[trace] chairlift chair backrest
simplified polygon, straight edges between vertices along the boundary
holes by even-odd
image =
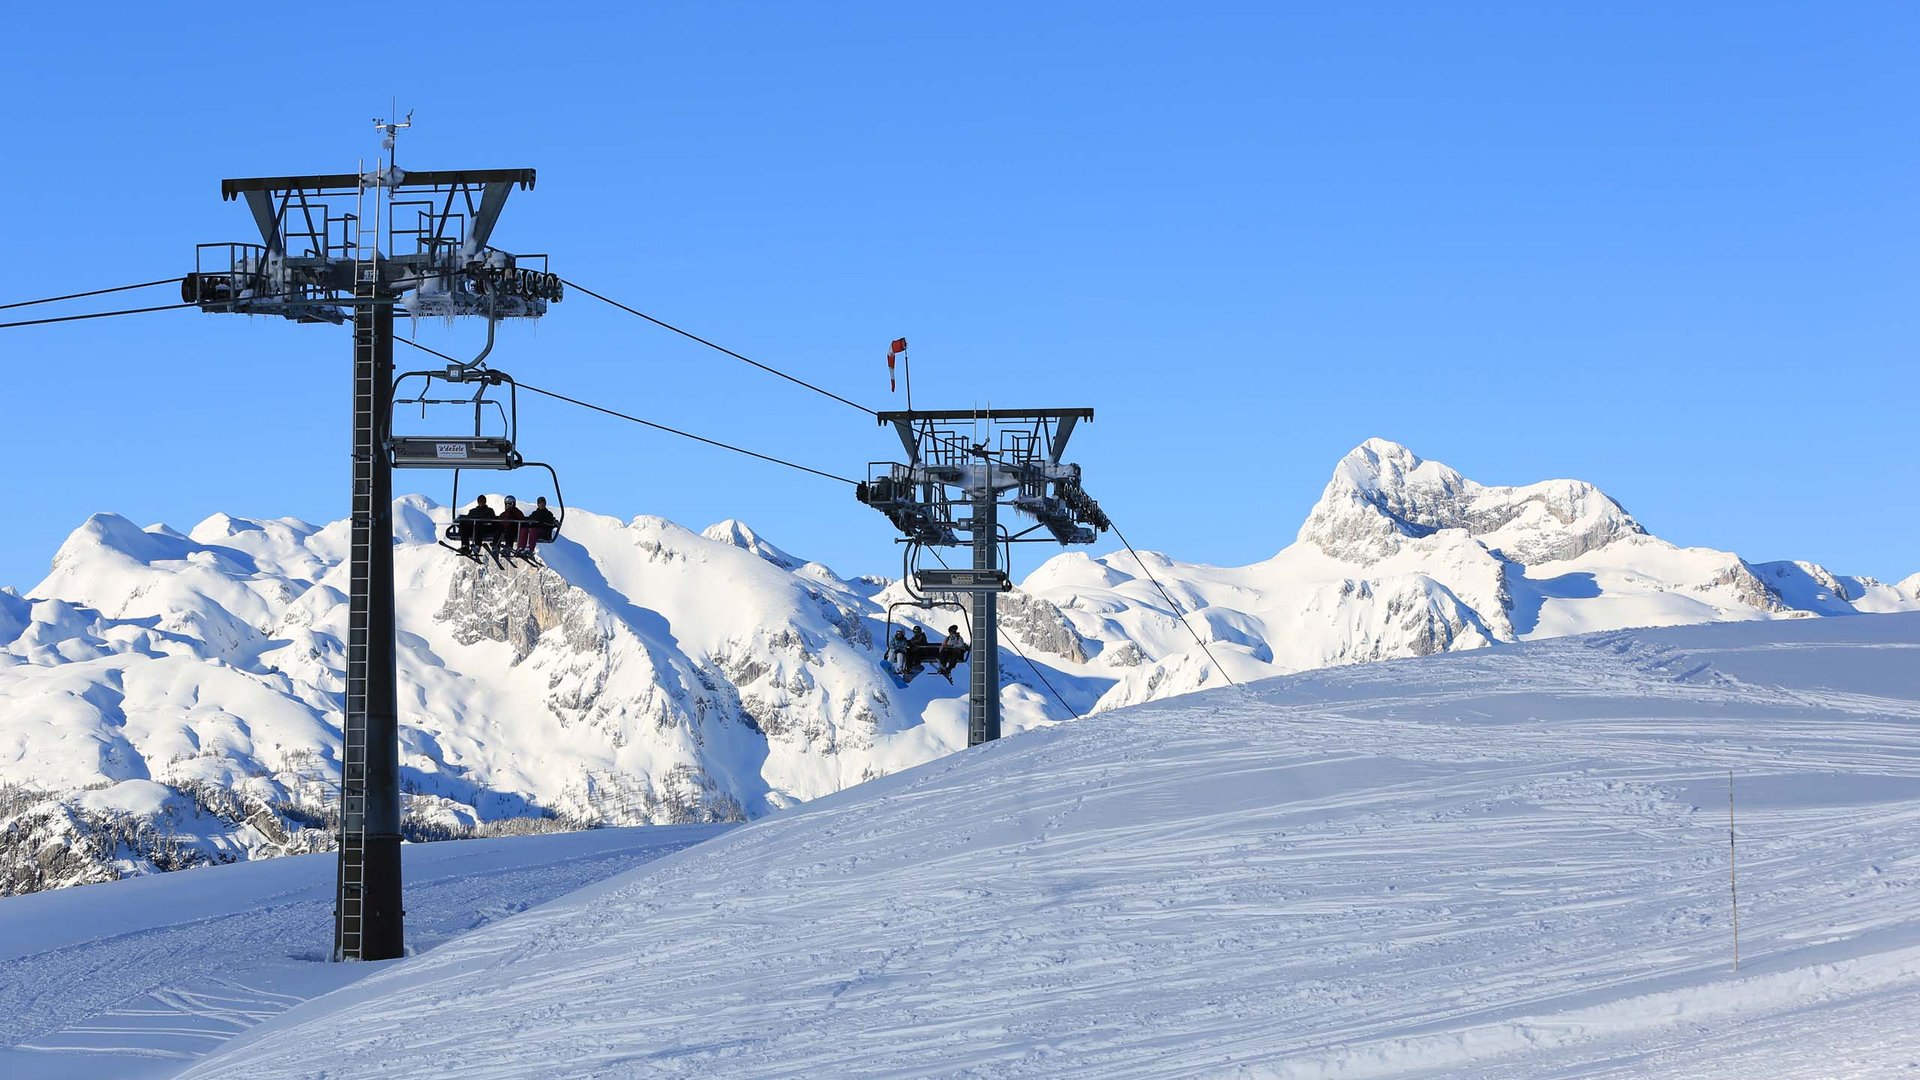
[[[498,436],[395,436],[388,441],[393,468],[487,469],[508,470],[519,467],[522,463],[512,441]]]
[[[398,432],[401,406],[419,405],[424,418],[429,406],[456,406],[473,411],[470,425],[462,421],[457,430],[389,435],[388,452],[393,468],[512,470],[524,464],[517,450],[517,386],[506,373],[483,369],[469,372],[457,367],[441,371],[412,371],[398,375],[389,432]],[[433,396],[436,380],[453,386],[476,385],[470,396]],[[417,395],[403,397],[399,387],[415,377],[424,381]],[[488,395],[489,387],[506,386],[505,395]],[[488,423],[489,409],[499,417],[496,426]]]

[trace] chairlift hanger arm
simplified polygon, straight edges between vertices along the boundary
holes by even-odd
[[[1066,415],[1060,417],[1049,446],[1049,464],[1059,464],[1064,453],[1067,442],[1080,417],[1076,415]],[[1087,419],[1091,420],[1091,410],[1087,410]]]
[[[479,207],[473,213],[467,242],[468,254],[473,255],[485,249],[512,187],[512,182],[490,181],[485,184]],[[531,187],[531,170],[527,170],[529,178],[522,188]]]
[[[244,193],[247,206],[261,233],[265,247],[270,253],[283,254],[278,215],[273,208],[270,191],[250,189]],[[234,195],[223,192],[224,197],[230,201]]]

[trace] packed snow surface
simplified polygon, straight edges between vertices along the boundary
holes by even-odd
[[[0,900],[0,1076],[13,1080],[96,1080],[167,1076],[261,1020],[391,965],[325,963],[330,950],[336,861],[332,855],[306,855],[188,871]],[[409,949],[417,951],[715,835],[726,826],[666,826],[404,846]]]
[[[275,1017],[181,1074],[193,1078],[1056,1076],[1400,1077],[1870,1077],[1920,1066],[1920,615],[1905,614],[1613,632],[1306,674],[1127,709],[1006,739],[790,809],[461,937]],[[1737,803],[1740,963],[1734,971],[1729,868],[1729,775]]]

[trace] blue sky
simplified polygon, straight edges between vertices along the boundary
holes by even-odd
[[[1137,544],[1216,564],[1259,560],[1288,543],[1339,456],[1369,435],[1387,436],[1490,484],[1569,476],[1595,481],[1665,538],[1894,578],[1920,570],[1914,453],[1920,8],[1909,5],[1498,5],[653,3],[569,9],[470,3],[445,20],[382,4],[231,18],[145,4],[95,21],[32,4],[11,12],[0,116],[12,146],[0,178],[0,303],[189,270],[195,242],[249,238],[245,211],[218,198],[221,177],[349,170],[377,150],[370,123],[393,99],[417,111],[403,166],[539,168],[539,186],[510,200],[496,243],[552,254],[561,274],[873,406],[886,408],[885,342],[910,337],[920,406],[1092,405],[1099,417],[1074,437],[1088,485]],[[347,333],[262,319],[174,312],[0,332],[14,522],[0,543],[0,583],[31,587],[68,531],[99,509],[185,528],[213,511],[330,520],[346,513]],[[538,325],[505,327],[493,361],[522,379],[850,476],[895,446],[869,419],[574,294]],[[695,528],[736,516],[788,549],[855,573],[894,567],[889,527],[837,485],[545,403],[523,403],[523,445],[562,469],[570,503],[623,516],[659,513]],[[416,333],[447,351],[477,351],[480,326],[431,323]],[[103,299],[102,308],[166,302],[159,291]]]

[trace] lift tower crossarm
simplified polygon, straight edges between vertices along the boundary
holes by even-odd
[[[1029,420],[1039,418],[1056,419],[1070,417],[1077,419],[1094,419],[1094,410],[1090,408],[1069,409],[1018,409],[881,411],[877,414],[879,423],[883,424],[901,421],[968,421],[976,419],[997,421],[1006,420]]]
[[[389,186],[407,188],[417,192],[434,192],[477,187],[482,188],[482,201],[472,217],[467,243],[469,257],[486,246],[510,191],[517,185],[522,191],[534,188],[536,177],[535,169],[443,170],[409,172],[393,168],[382,174]],[[267,249],[282,252],[281,231],[273,203],[276,195],[285,200],[298,193],[318,196],[359,189],[361,178],[356,174],[312,174],[297,176],[237,178],[222,180],[222,197],[226,202],[242,196],[254,217]]]
[[[358,190],[361,178],[356,174],[312,174],[299,176],[267,177],[227,179],[222,181],[222,196],[226,202],[245,192],[277,192],[295,190]],[[399,171],[403,184],[410,188],[434,188],[451,185],[482,185],[496,183],[517,184],[521,190],[531,190],[535,184],[536,170],[529,168],[516,169],[409,171]]]
[[[1030,421],[1043,425],[1051,421],[1056,424],[1048,445],[1049,464],[1058,464],[1070,435],[1079,420],[1093,420],[1094,410],[1089,408],[1029,409],[981,409],[880,411],[876,415],[877,424],[894,426],[907,452],[910,464],[919,464],[922,439],[920,428],[931,430],[933,424],[972,421]]]
[[[222,183],[223,198],[245,200],[263,243],[200,244],[194,270],[182,283],[182,299],[210,312],[274,315],[301,322],[342,323],[357,306],[370,303],[397,307],[395,312],[415,316],[479,315],[492,319],[540,316],[563,295],[563,283],[548,269],[545,255],[508,253],[489,246],[496,224],[512,189],[531,189],[537,176],[534,169],[403,170],[387,165],[362,174],[317,174],[226,179]],[[381,235],[383,249],[369,262],[377,287],[371,295],[360,295],[360,235]],[[370,207],[363,205],[362,193],[380,192]]]

